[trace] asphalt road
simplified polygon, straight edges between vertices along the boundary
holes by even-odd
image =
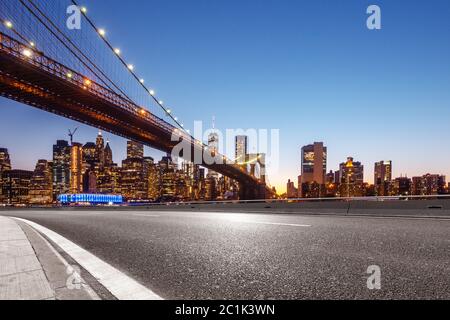
[[[140,282],[165,299],[450,299],[450,220],[428,218],[424,219],[326,216],[313,216],[278,214],[246,214],[191,212],[107,211],[0,211],[0,215],[20,217],[36,222],[64,236]],[[381,270],[381,290],[368,290],[367,285],[367,267],[377,265]]]

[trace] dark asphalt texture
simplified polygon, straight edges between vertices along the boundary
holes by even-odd
[[[309,216],[294,214],[253,214],[136,211],[0,211],[0,215],[19,217],[31,220],[60,234],[137,280],[165,299],[450,299],[450,220],[427,218],[423,219],[328,216]],[[381,290],[368,290],[366,269],[371,265],[378,265],[381,269]]]

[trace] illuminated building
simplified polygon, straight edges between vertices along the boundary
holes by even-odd
[[[11,205],[25,204],[29,204],[29,188],[31,180],[33,173],[32,171],[18,170],[7,170],[2,173],[2,181],[3,179],[2,187],[3,203]]]
[[[145,178],[144,152],[144,148],[143,144],[132,141],[127,141],[127,159],[122,161],[121,176],[121,194],[128,200],[146,200],[148,197],[148,191],[147,189],[148,183]]]
[[[56,200],[57,195],[70,192],[70,185],[71,155],[71,149],[67,141],[62,140],[58,140],[56,144],[53,147],[53,164],[52,168],[53,172],[53,199]]]
[[[215,120],[213,117],[213,128],[212,132],[208,135],[208,151],[211,156],[213,160],[219,152],[219,135],[217,131],[215,129]],[[208,170],[208,178],[213,177],[211,178],[218,179],[218,173],[215,172],[211,170]]]
[[[235,137],[235,160],[236,164],[240,164],[241,165],[247,161],[248,147],[248,136],[241,135]]]
[[[83,164],[82,151],[82,145],[79,143],[73,143],[71,150],[70,173],[70,189],[71,193],[76,194],[82,192],[83,183],[82,178]]]
[[[352,157],[348,157],[346,162],[340,164],[340,179],[341,177],[340,186],[340,197],[359,197],[363,196],[364,192],[364,166],[359,162],[355,162]]]
[[[93,142],[89,142],[84,145],[82,150],[83,162],[85,165],[85,170],[89,169],[90,168],[95,168],[96,163],[98,162],[97,153],[97,146]]]
[[[175,165],[169,155],[164,157],[159,161],[158,165],[159,175],[160,197],[161,201],[176,201],[176,180]]]
[[[121,189],[121,168],[116,165],[118,164],[112,164],[100,169],[97,175],[97,192],[101,194],[120,194],[122,190]]]
[[[206,201],[212,201],[216,200],[217,196],[217,181],[216,176],[207,174],[208,175],[205,181],[205,187],[206,191],[205,198]]]
[[[410,195],[411,193],[411,188],[412,182],[410,178],[406,177],[397,177],[393,182],[391,188],[390,195],[393,196],[403,196]]]
[[[89,168],[83,174],[83,185],[82,192],[85,193],[96,193],[97,191],[97,175],[95,171],[93,169]]]
[[[3,195],[3,181],[2,176],[3,172],[9,171],[13,168],[11,168],[11,163],[9,154],[7,149],[5,148],[0,148],[0,203],[2,203],[6,202],[5,198]]]
[[[374,182],[377,196],[387,196],[389,193],[389,186],[391,182],[392,178],[392,161],[381,161],[375,163],[374,176]]]
[[[442,175],[436,174],[427,174],[420,177],[412,177],[412,184],[411,191],[413,195],[434,195],[443,194],[447,193],[446,186],[446,177]]]
[[[325,177],[327,165],[327,149],[322,142],[316,142],[313,144],[302,147],[301,152],[301,177],[302,183],[299,187],[301,197],[312,197],[314,198],[323,196],[325,191]]]
[[[102,166],[104,165],[105,161],[105,151],[104,140],[101,131],[99,131],[94,148],[94,156],[95,162],[96,162]]]
[[[121,192],[124,197],[128,200],[140,200],[147,199],[146,182],[144,178],[144,164],[142,158],[128,158],[122,161],[121,178]]]
[[[8,149],[4,148],[0,148],[0,173],[4,171],[12,170],[10,158],[8,151]]]
[[[52,169],[52,163],[45,160],[39,160],[36,165],[29,187],[29,200],[30,204],[41,204],[39,205],[51,204],[53,201],[53,192]]]
[[[158,172],[155,162],[154,164],[154,159],[150,157],[146,157],[145,159],[144,157],[144,175],[147,182],[147,199],[154,201],[158,199],[160,195],[159,192],[159,181]]]
[[[129,159],[133,158],[138,159],[142,159],[144,155],[144,148],[143,144],[133,141],[127,141],[127,158]]]
[[[112,150],[109,144],[109,142],[108,141],[104,150],[104,165],[108,167],[113,165],[113,155]]]

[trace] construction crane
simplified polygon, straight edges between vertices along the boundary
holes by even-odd
[[[70,145],[73,146],[73,138],[78,129],[78,128],[79,127],[75,128],[72,132],[69,128],[68,133],[69,131],[68,135],[70,138]]]

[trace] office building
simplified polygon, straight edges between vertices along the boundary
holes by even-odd
[[[59,194],[65,194],[70,192],[70,188],[71,154],[71,148],[66,140],[58,140],[55,145],[53,145],[53,162],[52,168],[53,172],[52,176],[53,180],[53,199],[55,200]]]
[[[364,166],[359,162],[354,161],[353,157],[348,157],[346,162],[340,164],[340,197],[360,197],[364,195]]]
[[[73,143],[71,149],[70,172],[70,193],[75,194],[82,193],[83,185],[83,146],[79,143]]]
[[[374,183],[375,187],[376,195],[381,196],[389,196],[389,187],[392,180],[392,161],[381,161],[375,163],[374,174]]]
[[[30,204],[35,204],[42,205],[51,204],[53,201],[53,192],[52,169],[52,163],[45,160],[39,160],[37,163],[30,182],[29,189],[29,200]]]
[[[302,147],[301,152],[301,185],[299,188],[301,197],[311,197],[316,198],[324,196],[325,186],[325,178],[327,166],[327,149],[322,142],[316,142],[313,144]]]

